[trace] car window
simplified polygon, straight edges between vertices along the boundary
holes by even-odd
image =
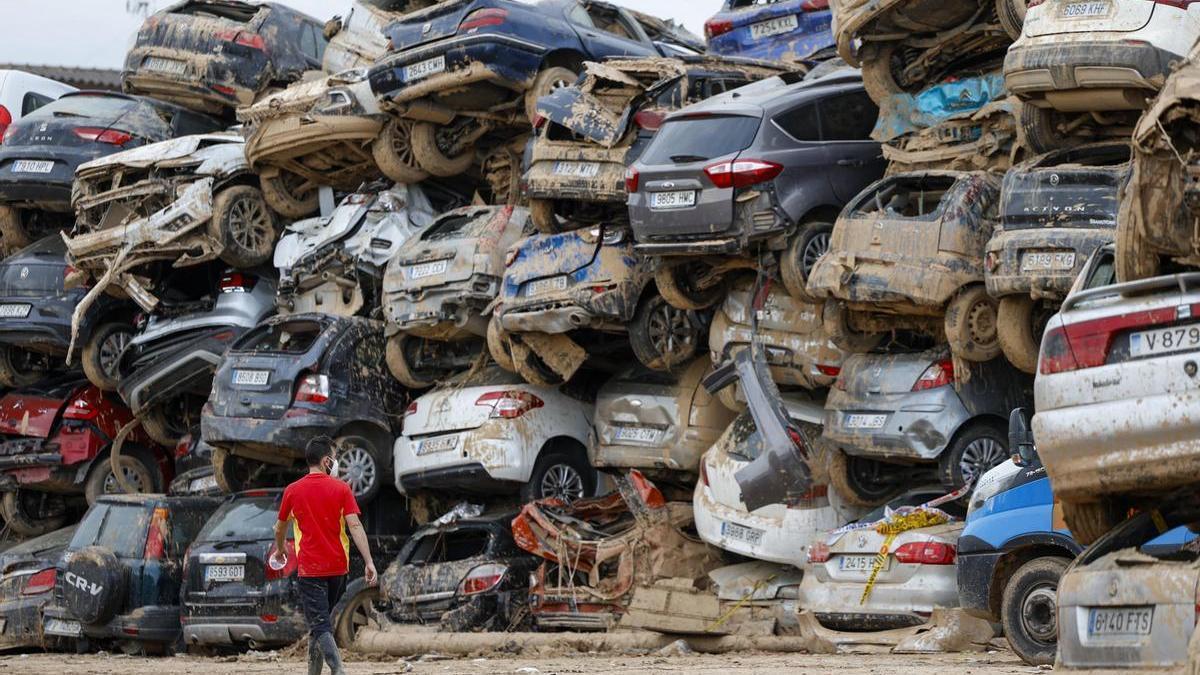
[[[267,495],[262,497],[243,497],[224,503],[209,519],[196,537],[196,542],[242,541],[273,539],[273,527],[277,519],[278,495]],[[288,528],[289,538],[292,533],[292,528]]]
[[[300,48],[302,53],[308,58],[318,63],[321,61],[325,45],[323,36],[317,34],[317,29],[310,24],[305,24],[301,27],[300,36]]]
[[[638,32],[628,24],[620,13],[609,7],[588,3],[585,8],[594,27],[626,40],[639,41]]]
[[[773,118],[774,123],[795,140],[803,142],[817,142],[821,141],[819,119],[817,105],[813,103],[807,103],[779,114]]]
[[[212,16],[231,21],[243,23],[250,21],[260,10],[260,6],[240,3],[228,3],[216,4],[206,0],[194,0],[175,8],[172,13],[202,16]]]
[[[894,510],[903,507],[914,507],[919,506],[944,496],[945,492],[932,491],[928,492],[921,492],[907,493],[876,509],[861,518],[856,522],[867,523],[874,522],[884,519],[887,507]],[[936,507],[953,517],[960,518],[965,517],[965,513],[957,502],[953,502]]]
[[[302,354],[308,351],[320,336],[325,327],[323,323],[316,321],[289,321],[284,323],[260,326],[245,336],[234,348],[234,352],[259,352],[297,354]]]
[[[760,118],[741,116],[706,116],[676,118],[665,122],[643,157],[643,162],[648,165],[657,165],[706,160],[735,153],[745,149],[752,143],[760,124]]]
[[[861,216],[892,217],[922,219],[932,219],[941,211],[944,198],[950,193],[956,182],[953,176],[932,176],[915,174],[888,182],[863,195],[862,199],[854,206],[854,215]]]
[[[865,92],[859,91],[826,98],[819,102],[822,141],[862,141],[869,140],[879,114],[879,109]]]
[[[432,532],[420,537],[411,550],[411,554],[405,562],[406,564],[455,562],[483,555],[487,552],[490,534],[485,528],[464,528],[447,532]]]
[[[78,550],[90,546],[98,546],[109,550],[119,557],[137,558],[142,555],[151,514],[146,506],[138,504],[118,504],[100,503],[90,509],[80,524],[70,544],[71,550]]]
[[[33,92],[29,92],[25,94],[22,103],[22,116],[27,116],[42,107],[54,101],[52,97],[46,96]]]
[[[442,241],[471,238],[480,236],[489,224],[490,219],[486,217],[473,217],[469,215],[463,214],[445,218],[437,222],[426,231],[422,238],[426,241]]]
[[[29,117],[34,118],[69,117],[83,117],[109,119],[114,119],[136,108],[139,104],[138,100],[123,97],[89,94],[68,95],[35,110]]]
[[[589,28],[597,28],[588,12],[583,6],[576,4],[572,4],[566,12],[566,18],[571,22],[578,25]]]
[[[1085,282],[1082,290],[1087,290],[1112,285],[1118,282],[1115,273],[1114,254],[1109,251],[1103,251],[1097,254],[1097,259],[1090,269],[1088,277]]]

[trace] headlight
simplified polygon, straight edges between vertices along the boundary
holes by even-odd
[[[1005,490],[1010,483],[1009,479],[1022,469],[1014,464],[1010,459],[985,473],[979,480],[970,497],[967,513],[968,520],[972,513],[985,504],[987,500]]]

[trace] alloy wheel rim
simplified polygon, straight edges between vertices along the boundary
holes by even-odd
[[[694,341],[694,333],[687,312],[673,307],[664,301],[651,313],[648,329],[650,339],[659,354],[668,360],[672,357],[684,354]]]
[[[974,440],[964,449],[960,465],[960,469],[964,482],[968,482],[1007,459],[1008,455],[1004,447],[995,439],[987,437]]]
[[[250,250],[260,250],[270,242],[271,229],[268,216],[263,205],[252,199],[241,199],[234,203],[230,210],[229,220],[231,233],[240,246]]]
[[[1024,598],[1021,608],[1021,622],[1026,634],[1038,642],[1044,644],[1051,644],[1055,642],[1057,637],[1057,622],[1056,587],[1051,584],[1043,584],[1032,591]]]
[[[132,339],[132,334],[125,331],[119,331],[108,336],[101,344],[99,350],[99,357],[101,368],[105,374],[111,376],[115,375],[118,361],[123,352]]]
[[[569,502],[574,501],[582,497],[584,493],[583,477],[571,466],[564,464],[555,464],[547,470],[541,481],[541,492],[543,498],[557,498]]]
[[[801,267],[806,277],[807,277],[816,263],[830,248],[831,235],[827,232],[823,232],[814,236],[810,239],[803,252],[802,262]]]
[[[146,486],[139,472],[129,467],[123,467],[122,470],[126,481],[136,487],[137,493],[142,493],[146,492]],[[110,471],[105,479],[103,488],[105,494],[124,494],[124,490],[118,481],[114,473]]]
[[[374,459],[366,449],[358,446],[353,446],[345,449],[338,455],[339,466],[338,477],[349,485],[356,496],[360,496],[369,491],[376,481],[377,471]]]
[[[410,121],[404,121],[400,122],[396,122],[391,134],[392,148],[393,152],[403,165],[415,168],[419,168],[412,148],[411,139],[411,134],[414,123]]]

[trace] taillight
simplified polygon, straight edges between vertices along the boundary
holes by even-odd
[[[276,570],[269,563],[265,565],[265,576],[268,581],[290,577],[295,573],[298,567],[298,557],[296,553],[293,541],[286,541],[285,545],[287,561],[283,568]],[[268,549],[266,560],[270,560],[275,551],[275,546],[273,542]]]
[[[841,370],[840,366],[826,365],[818,364],[816,367],[821,374],[830,377],[839,377]]]
[[[216,37],[226,42],[229,42],[249,48],[261,51],[266,51],[265,41],[260,35],[239,30],[226,30],[217,32]]]
[[[805,439],[797,429],[793,427],[787,427],[785,431],[789,438],[795,446],[801,449],[802,453],[807,453],[807,445]]]
[[[802,11],[819,11],[829,9],[829,0],[805,0],[801,3],[800,7]]]
[[[257,280],[254,276],[245,274],[241,272],[230,271],[225,273],[220,280],[219,287],[220,292],[225,293],[243,293],[252,291],[256,284]]]
[[[988,251],[985,256],[984,263],[985,269],[989,272],[995,272],[999,266],[1000,258],[998,254],[994,251]]]
[[[707,463],[703,460],[699,463],[700,481],[703,486],[708,487],[710,484],[709,478],[707,472]]]
[[[956,548],[952,545],[939,542],[911,542],[902,545],[895,550],[894,555],[898,562],[908,564],[945,565],[951,565],[955,563],[956,555]]]
[[[783,166],[778,163],[760,160],[749,159],[722,162],[710,165],[704,168],[705,173],[714,185],[719,188],[745,188],[772,180],[783,171]]]
[[[22,595],[38,595],[53,590],[56,581],[57,573],[55,568],[50,568],[39,571],[28,578],[21,592]]]
[[[508,10],[497,8],[487,8],[474,11],[465,17],[459,27],[459,32],[485,27],[502,25],[508,16]]]
[[[96,418],[99,414],[99,405],[101,401],[101,395],[98,389],[90,386],[83,389],[68,405],[63,414],[64,419],[79,420],[90,420]]]
[[[516,390],[490,392],[484,394],[477,399],[475,405],[492,407],[490,418],[516,419],[530,411],[544,406],[544,401],[532,393]]]
[[[471,595],[486,592],[494,588],[503,580],[508,568],[504,565],[490,563],[474,567],[460,583],[458,591],[460,595]]]
[[[304,376],[301,380],[295,395],[294,401],[321,404],[327,402],[330,397],[330,388],[328,375],[323,374],[310,374]]]
[[[706,39],[710,40],[733,30],[733,21],[729,19],[713,19],[706,22],[704,28]]]
[[[73,129],[74,134],[83,140],[113,145],[122,146],[132,140],[132,135],[119,130],[88,127],[78,127]]]
[[[1170,307],[1127,313],[1099,319],[1074,323],[1049,329],[1043,336],[1040,372],[1045,375],[1102,366],[1106,363],[1113,340],[1118,333],[1132,328],[1143,328],[1172,323],[1196,315],[1200,310],[1200,305],[1189,307]]]
[[[229,86],[221,85],[212,85],[211,89],[225,96],[231,97],[235,96],[237,92],[235,88]]]
[[[1058,327],[1047,331],[1042,341],[1040,359],[1040,372],[1045,375],[1077,370],[1079,366],[1075,360],[1064,327]]]
[[[633,122],[640,128],[650,131],[655,131],[660,130],[666,115],[660,112],[644,111],[640,111],[634,115]]]
[[[12,115],[6,107],[0,104],[0,133],[5,141],[8,137],[8,130],[13,121]]]
[[[945,359],[931,365],[925,370],[912,387],[912,391],[916,392],[933,389],[949,385],[955,382],[954,362],[950,359]]]
[[[811,543],[808,549],[807,558],[809,563],[827,563],[831,556],[831,551],[829,545],[821,540]]]
[[[536,114],[532,121],[532,125],[535,130],[539,130],[543,128],[548,122],[548,118],[540,114]]]
[[[637,192],[640,182],[640,174],[634,167],[628,167],[624,178],[626,191],[631,194]]]
[[[169,525],[169,511],[163,507],[157,507],[154,511],[146,537],[144,555],[144,560],[159,560],[163,558],[165,549],[166,535]]]
[[[185,434],[178,442],[175,449],[175,455],[176,459],[181,459],[186,457],[190,452],[192,442],[192,438],[191,434]]]
[[[406,416],[416,414],[418,410],[418,406],[417,401],[413,400],[407,407],[404,413]]]

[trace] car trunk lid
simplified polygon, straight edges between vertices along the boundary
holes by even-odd
[[[668,86],[682,77],[682,72],[671,71],[662,73],[639,71],[628,71],[601,63],[589,62],[586,66],[586,78],[581,86],[562,88],[538,101],[538,114],[593,143],[609,148],[618,144],[628,131],[630,122],[647,100],[647,94]]]
[[[233,49],[248,50],[247,46],[237,43],[240,37],[245,43],[247,35],[256,33],[266,14],[261,7],[243,2],[229,2],[221,0],[196,0],[177,7],[170,13],[152,16],[143,24],[139,40],[140,45],[168,48],[178,51],[182,54],[217,54]]]
[[[439,218],[421,234],[419,243],[404,247],[401,253],[389,267],[389,271],[400,271],[397,285],[410,292],[423,288],[467,281],[475,272],[475,255],[492,252],[484,243],[492,241],[487,235],[508,227],[513,212],[512,208],[496,209],[481,207]],[[495,237],[495,242],[504,239],[501,235]]]
[[[599,253],[602,245],[602,239],[599,235],[594,242],[587,242],[577,231],[557,234],[537,236],[523,241],[519,246],[518,252],[505,273],[505,286],[520,288],[529,281],[560,276],[571,275],[592,265]],[[527,291],[522,288],[522,293]]]
[[[928,354],[920,353],[876,355],[852,355],[843,363],[837,386],[850,396],[865,402],[870,401],[873,396],[903,395],[909,394],[920,377],[931,365],[939,360]]]
[[[481,398],[488,394],[513,391],[532,392],[532,388],[506,373],[496,373],[492,383],[473,386],[468,382],[460,386],[450,386],[435,390],[418,399],[410,407],[404,419],[403,432],[406,437],[417,438],[431,435],[476,429],[490,420],[494,409],[494,402],[487,400],[480,402]]]
[[[1150,1],[1105,0],[1049,0],[1042,5],[1041,20],[1026,21],[1025,28],[1027,36],[1036,37],[1059,34],[1082,33],[1126,32],[1137,31],[1147,26],[1151,20],[1157,3]]]
[[[22,260],[9,264],[0,265],[0,298],[41,298],[57,296],[63,291],[63,282],[67,268],[60,258],[56,260],[38,261]]]
[[[691,397],[684,394],[674,377],[666,375],[639,372],[629,379],[619,379],[606,385],[596,407],[597,412],[596,427],[600,442],[607,445],[626,445],[668,448],[682,441],[682,434],[687,429]]]
[[[1128,146],[1116,145],[1086,153],[1069,151],[1055,154],[1060,159],[1026,171],[1014,170],[1007,173],[1002,193],[1001,216],[1004,229],[1008,231],[1035,228],[1079,228],[1114,227],[1119,206],[1119,190],[1128,177],[1130,156]]]
[[[450,0],[419,11],[407,14],[389,24],[385,31],[389,37],[394,52],[402,52],[424,44],[455,35],[458,31],[463,20],[471,10],[492,6],[488,3],[471,0]]]
[[[59,415],[75,397],[77,390],[43,394],[33,394],[9,393],[0,399],[0,433],[27,437],[46,438],[50,436]]]
[[[226,417],[248,417],[258,419],[281,419],[290,408],[300,379],[307,374],[316,374],[332,337],[326,329],[329,321],[304,319],[264,325],[245,335],[227,355],[214,383],[213,409],[214,415]]]

